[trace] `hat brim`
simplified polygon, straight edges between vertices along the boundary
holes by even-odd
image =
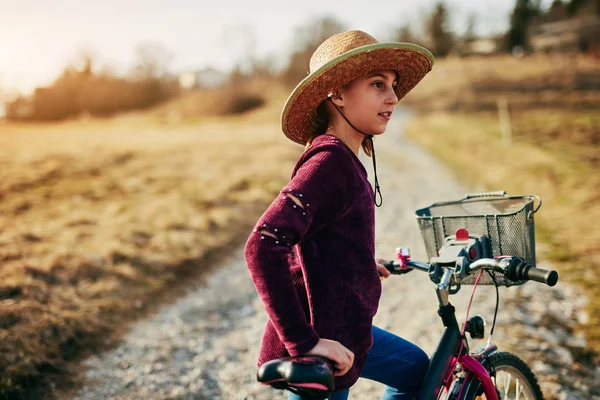
[[[395,42],[391,43],[378,43],[359,47],[342,54],[309,75],[299,83],[289,96],[284,106],[281,117],[282,130],[287,137],[296,143],[305,144],[316,127],[316,109],[332,90],[338,89],[358,78],[374,71],[393,70],[398,73],[398,84],[396,88],[396,94],[399,100],[405,96],[432,68],[434,61],[433,55],[426,49],[418,45],[407,43]]]

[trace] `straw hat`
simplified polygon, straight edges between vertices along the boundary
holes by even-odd
[[[316,109],[329,93],[373,71],[394,70],[398,73],[398,84],[396,91],[398,99],[403,98],[431,69],[435,59],[427,49],[414,44],[397,42],[381,43],[363,31],[349,31],[334,35],[325,41],[316,49],[311,58],[309,75],[298,84],[286,101],[281,117],[282,128],[285,135],[296,143],[305,144],[317,125],[316,116]]]

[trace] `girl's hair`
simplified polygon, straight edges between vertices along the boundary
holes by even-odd
[[[326,133],[329,122],[329,116],[326,104],[327,100],[323,100],[316,109],[315,122],[314,127],[315,125],[314,131],[310,135],[306,145],[306,149],[308,149],[312,143],[313,140],[318,136]],[[371,157],[372,153],[371,141],[365,137],[362,142],[361,146],[364,152],[367,156]]]

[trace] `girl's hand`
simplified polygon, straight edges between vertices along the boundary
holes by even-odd
[[[381,281],[382,280],[388,278],[391,274],[391,273],[382,263],[386,262],[387,260],[380,258],[379,257],[376,261],[377,269],[379,273]]]
[[[353,365],[354,359],[354,353],[337,341],[326,339],[319,339],[319,341],[315,347],[305,354],[308,355],[312,355],[321,356],[333,361],[335,370],[334,373],[335,376],[341,376],[347,373]]]

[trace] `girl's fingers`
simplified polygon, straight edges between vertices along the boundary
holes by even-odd
[[[377,269],[382,280],[390,276],[391,274],[391,272],[383,265],[378,263],[377,265]]]
[[[310,355],[320,355],[329,359],[333,362],[335,376],[340,376],[346,374],[352,366],[354,361],[354,353],[337,341],[325,339],[320,339],[316,346],[305,354]]]
[[[340,376],[345,374],[349,371],[353,364],[353,353],[345,348],[344,347],[341,351],[336,354],[336,362],[335,364],[336,370],[333,375]]]
[[[388,261],[388,260],[381,258],[377,258],[376,260],[376,264],[378,271],[382,277],[387,277],[391,274],[390,272],[383,264]]]
[[[344,358],[344,362],[340,363],[339,370],[340,368],[339,375],[343,375],[347,373],[352,367],[353,362],[354,364],[354,353],[353,353],[345,347],[343,347],[342,350],[343,353],[342,356]]]
[[[346,349],[346,352],[349,359],[350,364],[353,364],[354,360],[354,353],[348,349]]]

